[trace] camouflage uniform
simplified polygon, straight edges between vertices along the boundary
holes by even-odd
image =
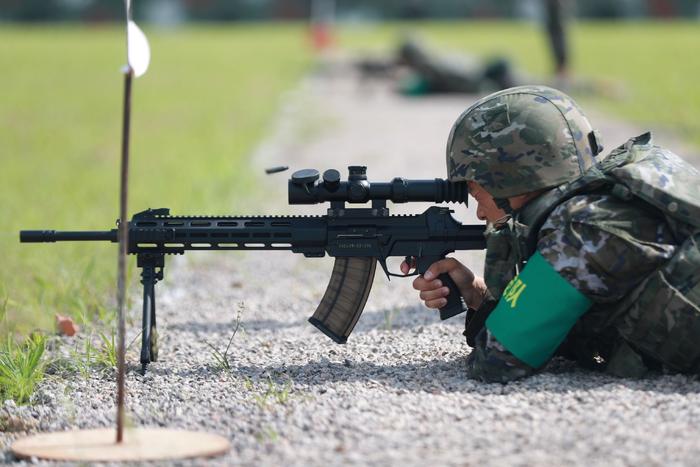
[[[700,373],[700,253],[698,246],[698,172],[671,153],[652,145],[648,134],[632,139],[596,164],[595,156],[600,148],[599,138],[574,102],[559,91],[542,87],[522,87],[498,92],[476,103],[456,121],[448,143],[448,169],[451,180],[475,180],[501,203],[511,196],[542,190],[541,194],[520,209],[506,227],[489,233],[485,276],[489,294],[481,308],[492,309],[508,283],[534,253],[538,251],[560,276],[594,303],[572,328],[556,354],[577,360],[585,366],[624,376],[641,376],[650,368],[664,367],[681,372]],[[474,347],[467,364],[469,375],[482,380],[504,382],[532,374],[535,370],[511,354],[485,327],[470,342]]]

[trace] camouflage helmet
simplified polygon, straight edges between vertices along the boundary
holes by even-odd
[[[496,92],[480,100],[463,112],[453,126],[447,144],[447,170],[451,181],[469,180],[477,182],[495,198],[501,200],[522,194],[556,186],[579,177],[595,163],[595,157],[602,149],[599,136],[575,102],[567,95],[557,90],[543,86],[519,86]]]

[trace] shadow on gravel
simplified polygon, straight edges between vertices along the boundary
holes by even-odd
[[[235,328],[235,320],[233,321],[212,321],[208,322],[194,321],[189,321],[171,324],[167,325],[166,331],[172,330],[197,334],[227,333]],[[241,325],[246,331],[263,330],[280,330],[298,326],[302,324],[302,321],[287,322],[270,319],[260,319],[258,320],[242,320]]]
[[[465,375],[465,356],[446,361],[437,359],[418,363],[408,363],[397,365],[381,365],[371,362],[334,362],[324,359],[300,365],[238,366],[231,367],[231,374],[238,377],[256,379],[271,379],[278,382],[292,381],[303,386],[318,387],[321,393],[326,392],[328,383],[347,383],[360,382],[392,387],[399,392],[457,393],[464,392],[492,395],[535,392],[564,393],[596,390],[605,392],[616,391],[623,387],[628,390],[669,394],[691,394],[700,393],[700,382],[696,376],[658,374],[642,379],[629,379],[619,378],[583,369],[572,362],[557,359],[541,373],[526,379],[506,384],[485,383],[469,379]]]
[[[440,321],[437,313],[433,313],[427,309],[416,306],[386,309],[367,312],[363,313],[359,320],[353,333],[362,332],[377,329],[390,330],[407,329],[434,324]],[[448,321],[450,322],[457,321],[464,322],[464,315],[459,315],[453,320]]]
[[[485,383],[467,378],[465,372],[466,354],[446,360],[438,358],[395,364],[384,364],[367,361],[347,359],[336,361],[323,357],[300,364],[279,363],[270,365],[240,364],[232,358],[230,369],[225,369],[212,363],[201,366],[170,366],[166,360],[149,366],[148,375],[143,378],[139,373],[140,366],[129,365],[128,372],[135,375],[142,383],[147,384],[153,379],[174,377],[193,380],[197,384],[206,381],[221,381],[223,375],[235,380],[272,381],[280,385],[290,381],[300,387],[306,387],[320,393],[339,389],[336,383],[360,383],[379,388],[392,388],[398,394],[410,392],[439,394],[450,393],[470,393],[493,396],[514,394],[543,393],[554,393],[559,394],[595,391],[597,397],[620,390],[675,395],[700,394],[700,377],[676,374],[670,375],[656,373],[642,379],[628,379],[611,376],[582,368],[572,361],[556,358],[541,372],[529,378],[505,384],[495,383]]]
[[[390,330],[407,329],[432,324],[439,321],[439,316],[419,307],[404,307],[364,312],[360,318],[353,333],[361,333],[376,329]],[[226,332],[235,327],[235,321],[212,321],[208,322],[194,321],[187,321],[165,325],[165,329],[183,332],[190,332],[196,334],[202,333],[206,334]],[[241,324],[246,331],[265,330],[282,330],[304,325],[310,325],[307,321],[313,311],[311,310],[308,316],[304,316],[294,321],[283,321],[271,319],[242,319]],[[464,315],[460,315],[455,320],[463,320]]]

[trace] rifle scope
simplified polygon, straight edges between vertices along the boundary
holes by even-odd
[[[390,182],[368,182],[365,166],[348,166],[349,174],[347,181],[341,181],[339,170],[331,169],[324,171],[321,182],[318,170],[312,169],[305,169],[294,172],[288,183],[288,204],[316,204],[326,202],[337,202],[364,203],[374,200],[389,200],[395,203],[414,202],[459,202],[467,204],[468,192],[466,182],[451,182],[447,180],[436,178],[432,180],[408,180],[396,177]]]

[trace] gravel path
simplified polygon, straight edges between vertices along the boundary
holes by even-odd
[[[442,322],[420,305],[408,279],[387,281],[379,272],[364,313],[346,346],[336,345],[306,322],[324,292],[333,260],[307,259],[284,252],[263,252],[247,254],[192,255],[169,262],[164,283],[158,285],[160,359],[143,378],[133,366],[127,376],[129,416],[135,424],[213,431],[229,437],[233,448],[228,455],[208,462],[215,465],[697,465],[700,452],[700,382],[683,376],[657,376],[642,380],[617,379],[588,372],[566,362],[555,361],[540,375],[508,385],[476,383],[465,378],[463,368],[468,350],[461,334],[462,318]],[[254,161],[257,174],[268,165],[343,169],[350,164],[368,165],[370,180],[387,180],[397,175],[413,178],[444,177],[444,143],[453,120],[473,100],[466,97],[402,99],[376,83],[364,88],[355,81],[333,74],[310,79],[288,97],[270,139],[258,149]],[[18,408],[7,402],[0,414],[13,416],[15,429],[48,430],[110,426],[114,417],[112,376],[93,370],[89,377],[57,375],[47,378],[35,395],[33,406]],[[290,172],[261,178],[272,193],[268,199],[252,203],[247,213],[323,213],[325,207],[293,208],[286,205],[286,180]],[[596,115],[609,147],[641,131]],[[242,325],[231,346],[229,371],[218,366],[211,347],[224,351],[240,312]],[[457,255],[476,270],[481,270],[482,253]],[[692,154],[679,142],[665,136],[658,141],[684,154]],[[6,448],[19,433],[0,433],[7,461],[12,460]],[[458,207],[457,218],[474,223],[474,214]],[[423,206],[400,206],[393,212],[418,212]],[[132,337],[138,326],[138,303],[134,302]],[[134,347],[128,360],[139,361]],[[206,462],[198,459],[183,465],[200,465]]]

